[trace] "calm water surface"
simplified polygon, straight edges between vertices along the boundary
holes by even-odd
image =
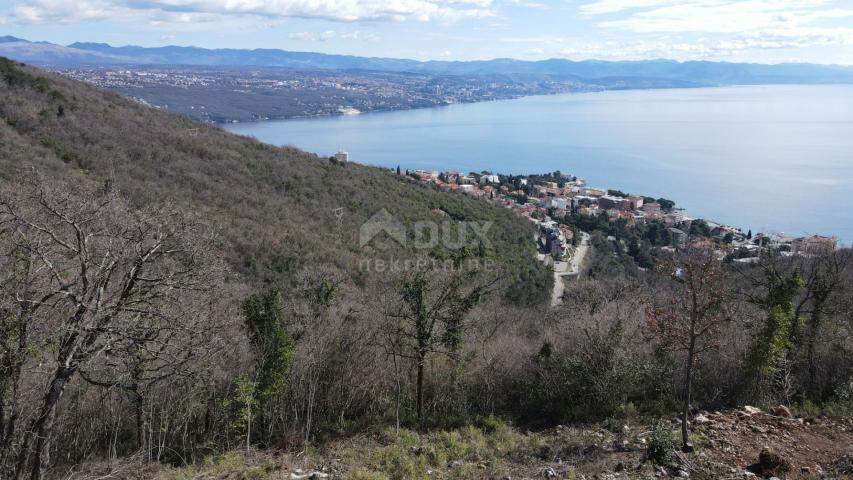
[[[471,171],[489,170],[501,173],[534,173],[558,170],[585,178],[589,185],[619,189],[631,193],[671,198],[694,215],[747,228],[796,234],[818,233],[838,236],[848,245],[853,237],[853,86],[766,86],[673,90],[627,91],[558,95],[427,109],[325,118],[228,125],[228,130],[274,144],[296,146],[325,156],[344,148],[356,162],[392,167]]]

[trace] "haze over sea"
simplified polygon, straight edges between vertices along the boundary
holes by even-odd
[[[754,86],[690,89],[615,91],[536,97],[426,109],[323,118],[276,121],[227,125],[228,130],[277,145],[291,145],[326,156],[340,149],[349,151],[352,161],[394,168],[473,171],[520,174],[559,170],[586,179],[588,185],[617,189],[630,193],[673,199],[692,215],[753,230],[777,232],[790,235],[821,234],[837,236],[847,245],[853,238],[853,85],[825,86]]]

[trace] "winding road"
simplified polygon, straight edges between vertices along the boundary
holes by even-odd
[[[555,262],[553,266],[554,274],[554,284],[551,299],[551,306],[556,306],[562,303],[562,296],[565,289],[565,285],[563,281],[563,277],[568,276],[574,276],[580,273],[580,272],[589,249],[589,234],[585,232],[581,232],[581,240],[569,262]]]

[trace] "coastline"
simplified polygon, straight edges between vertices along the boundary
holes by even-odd
[[[853,150],[853,143],[843,127],[853,120],[845,105],[853,105],[853,92],[849,85],[814,86],[770,85],[747,85],[702,88],[610,90],[534,96],[454,105],[444,108],[374,111],[355,116],[329,116],[223,125],[224,129],[274,145],[286,145],[327,156],[337,149],[349,150],[354,161],[386,168],[405,165],[409,168],[458,170],[468,172],[491,171],[519,174],[535,171],[573,171],[595,184],[678,199],[682,207],[696,215],[755,230],[785,232],[791,235],[832,234],[847,244],[853,237],[853,214],[829,207],[852,193],[853,166],[844,152]],[[830,184],[804,176],[820,172],[833,180]],[[772,204],[789,206],[782,215]],[[752,131],[766,131],[760,138],[748,135]]]
[[[801,87],[821,87],[839,85],[846,85],[853,86],[853,83],[799,84],[787,83],[775,83],[773,84],[714,84],[690,86],[664,87],[655,87],[643,88],[639,87],[619,88],[606,88],[566,91],[567,92],[540,93],[514,96],[510,97],[458,102],[406,108],[382,108],[370,110],[360,110],[357,115],[353,115],[341,112],[324,114],[286,116],[247,120],[213,121],[208,123],[220,126],[231,125],[247,125],[277,122],[335,118],[351,116],[362,116],[386,113],[442,109],[455,106],[496,103],[532,98],[540,98],[573,95],[595,94],[613,92],[687,91],[701,89],[755,88],[796,86]]]

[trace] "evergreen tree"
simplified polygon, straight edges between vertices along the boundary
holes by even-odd
[[[763,301],[763,306],[767,314],[764,325],[758,334],[748,362],[756,381],[755,386],[758,394],[767,395],[773,380],[785,360],[794,340],[799,335],[800,323],[796,311],[795,300],[804,286],[803,278],[797,270],[786,274],[780,272],[771,266],[766,269],[767,281],[767,294]]]
[[[272,289],[251,296],[243,302],[242,309],[252,347],[255,351],[254,396],[260,415],[270,414],[269,410],[274,404],[273,400],[286,392],[288,378],[295,354],[295,341],[285,329],[284,309],[281,294],[278,290]]]

